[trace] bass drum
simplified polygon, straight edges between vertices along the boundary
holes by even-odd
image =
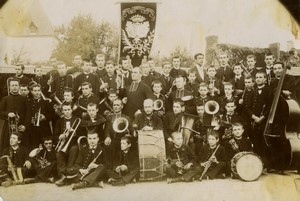
[[[166,153],[164,136],[162,131],[160,130],[155,130],[153,131],[138,131],[138,144],[139,156],[140,172],[140,176],[139,180],[142,181],[149,181],[160,180],[164,178],[165,176],[165,164],[164,162],[166,158]]]
[[[262,161],[259,156],[251,152],[242,152],[238,153],[232,158],[231,163],[231,170],[233,175],[238,178],[244,181],[254,181],[258,179],[262,173],[263,169],[263,165]]]

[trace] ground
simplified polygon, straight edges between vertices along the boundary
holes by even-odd
[[[215,201],[300,201],[300,176],[290,171],[287,175],[270,174],[261,176],[258,181],[250,182],[244,182],[239,180],[227,179],[206,180],[201,182],[197,181],[190,183],[176,183],[168,184],[164,181],[135,183],[120,187],[115,187],[105,184],[104,188],[93,188],[81,189],[74,191],[71,190],[71,186],[57,187],[53,184],[43,184],[45,183],[13,186],[8,188],[0,187],[0,195],[4,201],[30,201],[34,200],[43,201],[74,201],[79,200],[83,201],[88,200],[88,201],[99,200],[103,201],[107,200],[116,201],[120,200],[125,201],[146,201],[151,200],[160,201],[167,201],[171,200],[182,201],[208,201],[206,200]]]

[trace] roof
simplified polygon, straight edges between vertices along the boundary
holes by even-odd
[[[1,31],[5,33],[5,35],[10,36],[20,36],[41,35],[45,36],[46,35],[53,36],[54,34],[53,28],[51,23],[43,8],[38,0],[9,0],[3,7],[0,12],[0,27]]]

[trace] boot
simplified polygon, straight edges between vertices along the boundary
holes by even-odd
[[[88,184],[86,181],[81,181],[81,182],[74,184],[73,183],[72,190],[74,190],[84,188],[86,188]]]
[[[174,178],[167,178],[167,182],[168,184],[178,182],[183,181],[183,178],[181,177],[178,177]]]
[[[65,175],[62,175],[60,179],[55,182],[55,184],[59,187],[66,185],[66,179],[67,179]]]

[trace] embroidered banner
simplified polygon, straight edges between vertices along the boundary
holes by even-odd
[[[147,58],[150,52],[153,43],[155,30],[156,20],[156,3],[121,3],[121,37],[120,56],[123,57],[130,56],[133,67],[141,65],[142,60]]]

